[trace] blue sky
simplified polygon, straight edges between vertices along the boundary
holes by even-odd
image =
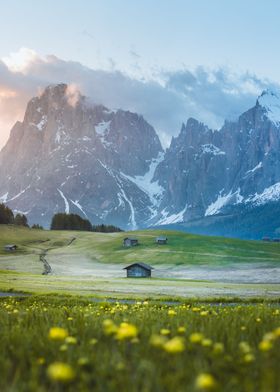
[[[32,0],[1,0],[1,31],[0,57],[24,47],[31,48],[42,55],[53,54],[66,60],[75,60],[91,67],[109,67],[116,63],[117,68],[124,69],[132,68],[137,62],[146,70],[153,67],[176,68],[183,66],[190,68],[200,65],[212,67],[224,65],[243,71],[248,70],[261,76],[279,80],[280,59],[279,50],[280,25],[279,20],[280,2],[275,0],[260,1],[244,0],[138,0],[85,0],[81,1],[65,0],[54,1]],[[137,67],[133,68],[137,73]]]
[[[233,119],[253,105],[258,95],[266,88],[280,88],[280,56],[279,52],[280,30],[279,16],[280,12],[280,2],[275,0],[260,1],[256,0],[103,0],[58,0],[0,0],[0,148],[4,144],[15,121],[22,119],[27,101],[50,83],[64,82],[74,84],[95,102],[114,108],[122,108],[140,113],[155,127],[166,147],[172,136],[178,134],[182,123],[192,116],[214,128],[220,127],[225,119]]]

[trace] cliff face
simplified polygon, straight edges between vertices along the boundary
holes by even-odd
[[[73,212],[88,218],[94,223],[111,223],[127,229],[163,224],[174,224],[206,219],[216,216],[233,216],[233,222],[237,215],[273,203],[274,208],[280,200],[280,100],[277,93],[266,91],[258,99],[255,106],[240,116],[236,122],[226,122],[220,130],[213,130],[193,119],[189,119],[182,127],[178,137],[172,139],[170,146],[164,154],[159,139],[153,127],[137,114],[121,110],[111,110],[100,105],[93,105],[84,97],[64,84],[47,87],[41,96],[33,98],[28,104],[23,122],[17,122],[13,128],[8,142],[0,154],[0,201],[6,202],[12,209],[26,214],[31,223],[36,222],[48,227],[54,212]],[[262,224],[255,218],[256,225]]]
[[[155,203],[148,193],[137,185],[137,180],[143,179],[162,152],[161,144],[153,128],[139,115],[121,110],[111,111],[103,106],[90,104],[85,97],[71,95],[66,84],[48,87],[40,97],[34,98],[29,102],[23,122],[15,125],[11,132],[10,139],[0,155],[0,179],[1,199],[14,209],[26,213],[29,219],[48,226],[54,213],[62,211],[79,213],[97,223],[104,221],[130,228],[134,228],[149,218]]]
[[[218,214],[229,214],[244,208],[252,208],[263,204],[280,200],[280,100],[276,94],[269,92],[264,92],[253,108],[242,114],[236,122],[225,122],[224,126],[218,131],[214,131],[193,119],[189,119],[186,125],[183,125],[179,136],[172,140],[170,147],[166,152],[164,161],[157,168],[155,178],[166,190],[160,206],[157,218],[157,223],[166,224],[188,221]]]

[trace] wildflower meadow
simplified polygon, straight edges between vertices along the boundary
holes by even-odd
[[[145,301],[130,304],[101,302],[95,303],[85,299],[66,297],[42,296],[32,296],[23,298],[1,298],[0,306],[0,391],[7,391],[142,391],[173,391],[230,391],[267,392],[280,390],[280,312],[278,303],[244,304],[207,304],[183,303],[173,306]]]

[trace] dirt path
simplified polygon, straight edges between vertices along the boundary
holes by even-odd
[[[42,273],[42,275],[47,275],[51,273],[52,271],[52,269],[46,258],[47,252],[51,249],[46,249],[39,255],[39,259],[43,264],[44,269]]]

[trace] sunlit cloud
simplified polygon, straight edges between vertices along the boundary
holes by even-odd
[[[186,122],[189,117],[194,117],[213,128],[219,128],[225,119],[234,119],[240,114],[254,105],[257,97],[266,88],[279,88],[276,84],[268,80],[259,79],[256,75],[248,73],[238,74],[227,68],[207,69],[203,67],[199,67],[191,71],[185,68],[171,71],[161,71],[154,72],[153,77],[143,78],[129,75],[114,68],[109,71],[88,68],[77,62],[71,61],[65,61],[53,55],[41,57],[33,50],[26,48],[22,48],[17,52],[11,54],[0,61],[0,148],[7,139],[12,125],[18,120],[22,120],[27,102],[32,96],[40,94],[47,85],[62,82],[69,84],[67,92],[69,103],[74,107],[78,99],[80,92],[90,98],[92,103],[101,104],[113,109],[120,108],[142,114],[156,129],[164,146],[168,146],[171,137],[179,133],[182,122]]]

